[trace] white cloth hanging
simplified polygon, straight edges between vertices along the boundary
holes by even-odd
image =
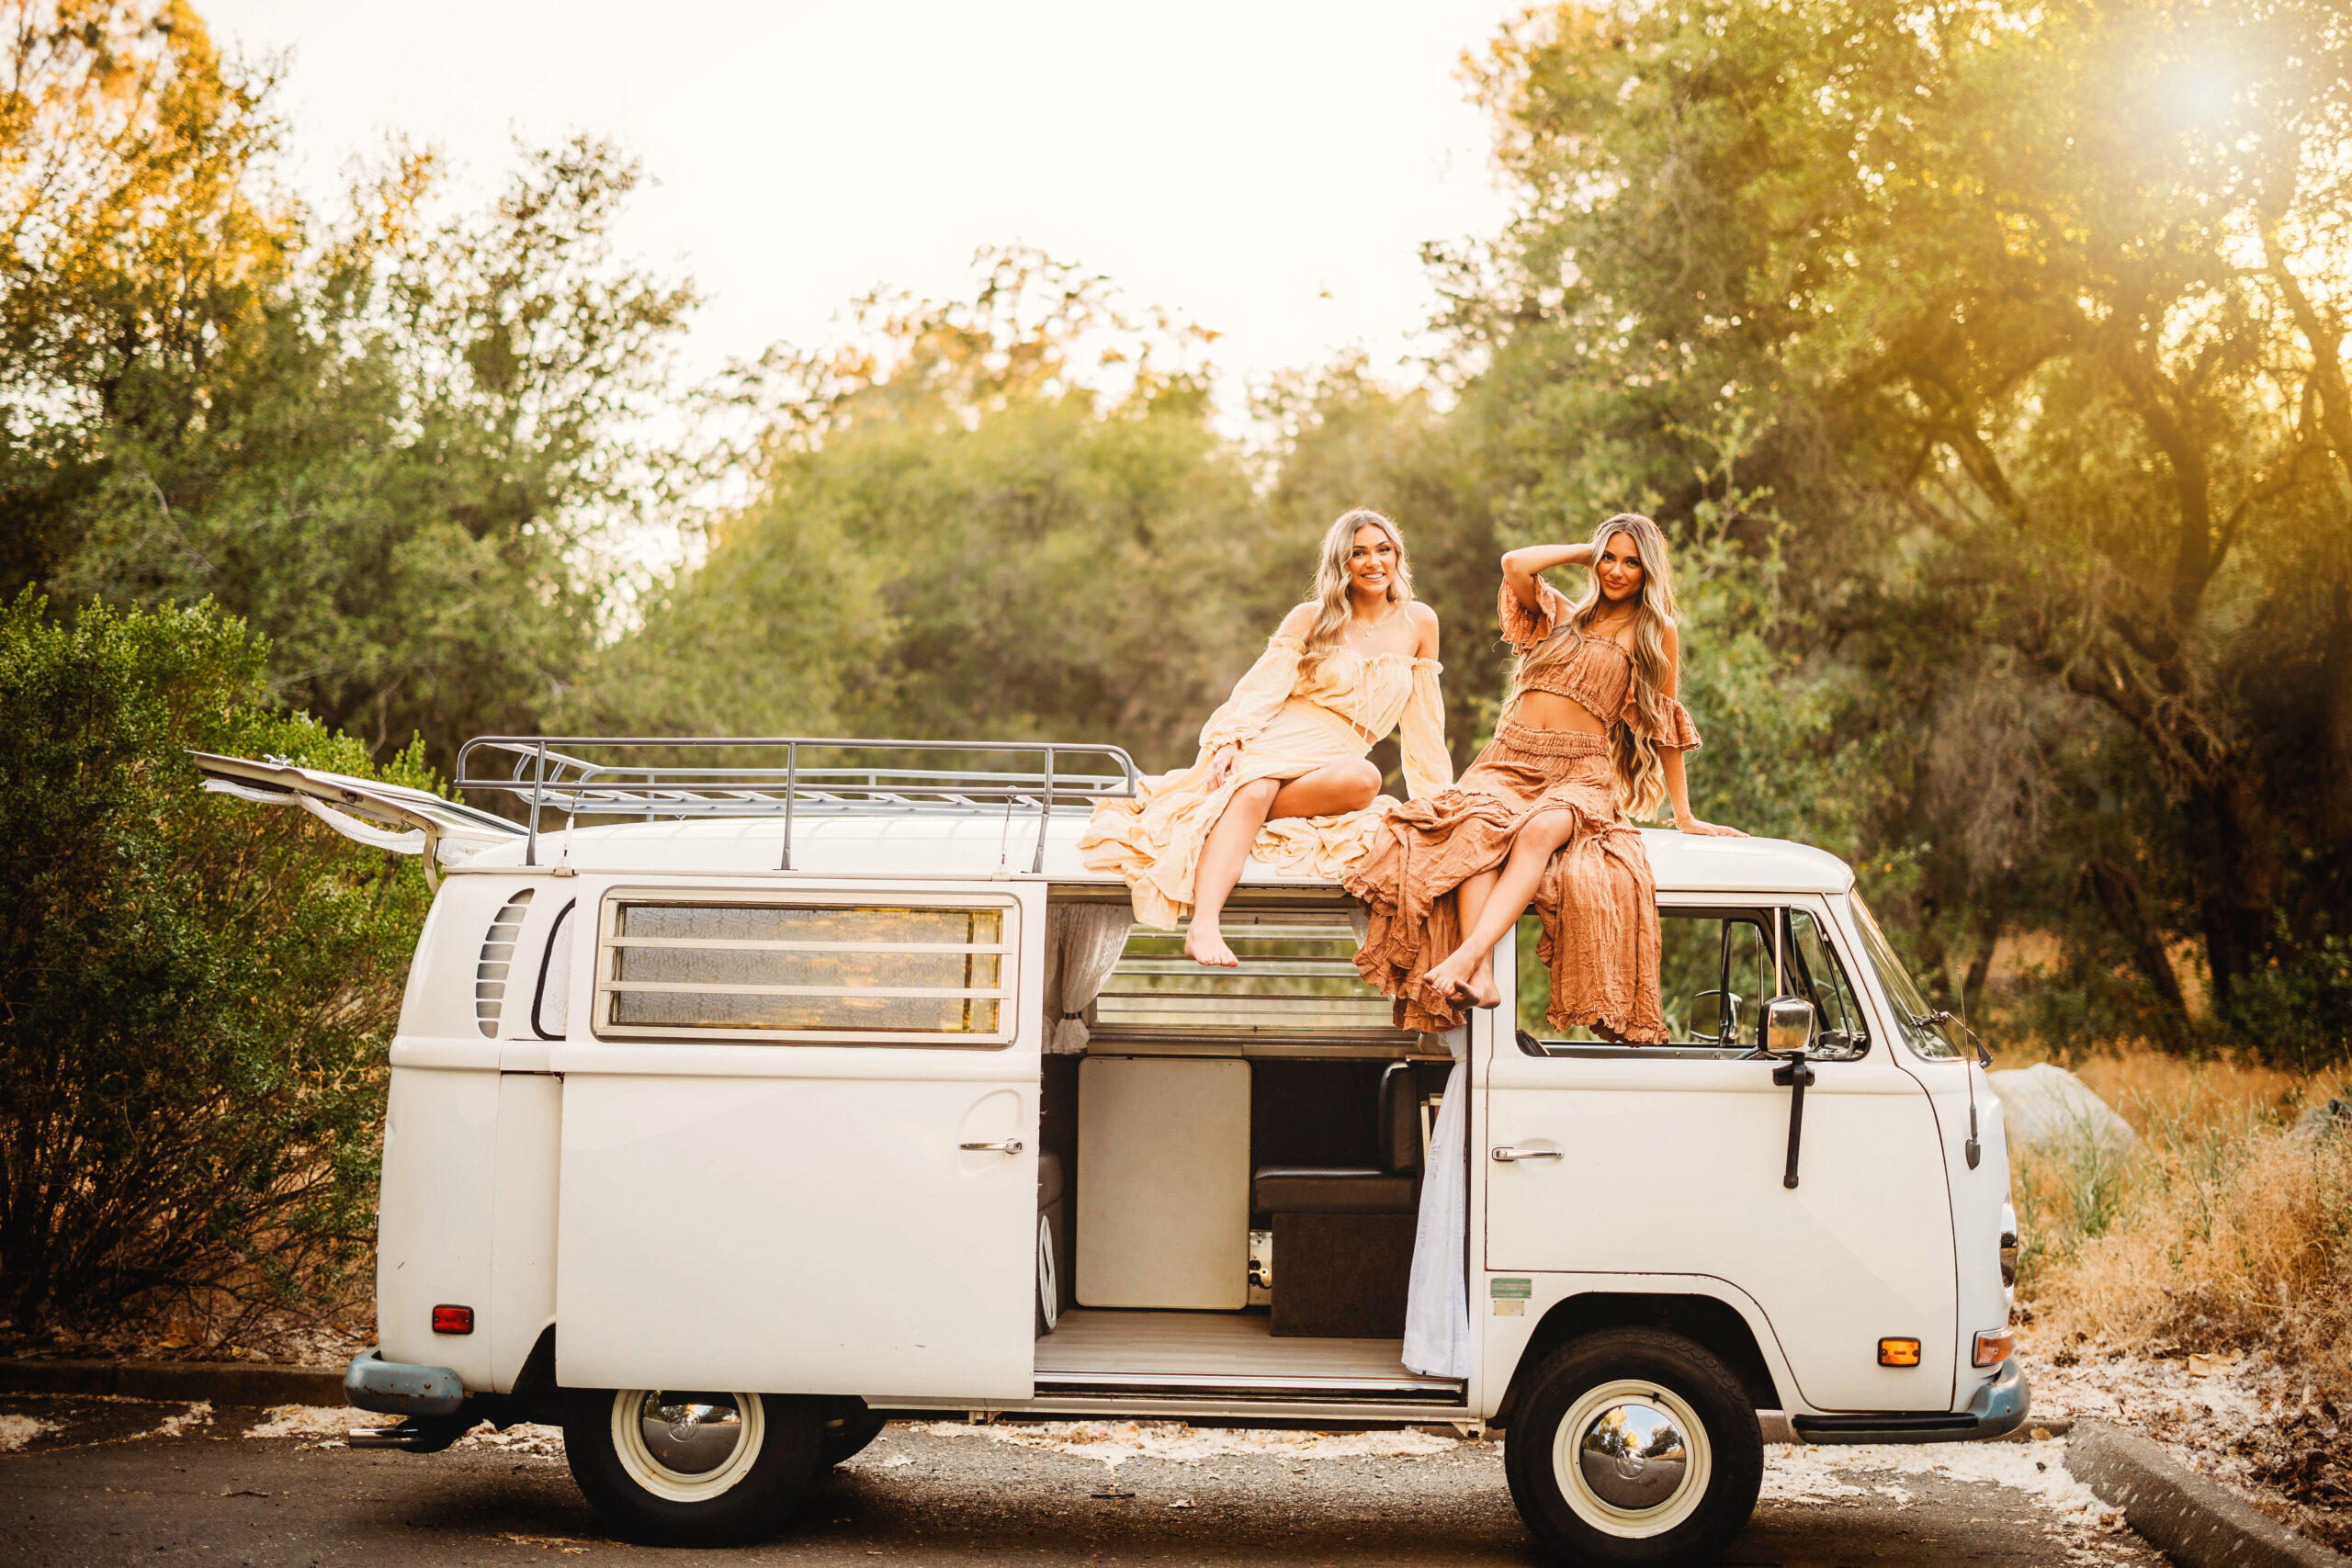
[[[1044,1048],[1047,1054],[1076,1054],[1085,1051],[1091,1037],[1083,1016],[1114,967],[1124,949],[1133,915],[1125,902],[1114,904],[1060,904],[1050,906],[1047,916],[1046,1002],[1048,1032]]]
[[[1408,1370],[1423,1376],[1466,1379],[1470,1366],[1470,1333],[1466,1290],[1466,1175],[1464,1151],[1468,1107],[1467,1025],[1446,1032],[1442,1036],[1453,1058],[1430,1142],[1419,1205],[1415,1248],[1411,1266],[1402,1359]]]

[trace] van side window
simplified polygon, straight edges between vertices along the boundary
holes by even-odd
[[[1753,1050],[1758,1046],[1762,1003],[1775,994],[1770,909],[1660,908],[1660,999],[1672,1046],[1710,1050]],[[1519,1031],[1536,1041],[1579,1044],[1602,1043],[1591,1030],[1579,1028],[1564,1032],[1546,1022],[1550,977],[1538,954],[1542,924],[1532,915],[1521,919],[1517,928],[1517,1009]]]
[[[1010,1043],[1013,1023],[1010,905],[935,906],[729,901],[614,896],[606,901],[599,958],[595,1032],[607,1038],[759,1040],[791,1036],[921,1043],[926,1036],[970,1045]]]
[[[560,1040],[567,1037],[572,942],[571,921],[577,901],[566,904],[553,923],[543,957],[532,1016],[534,1032],[544,1040]]]
[[[1851,1060],[1863,1055],[1869,1047],[1867,1030],[1850,981],[1829,940],[1810,912],[1799,909],[1790,911],[1792,991],[1815,1002],[1819,1026],[1811,1055],[1822,1060]]]

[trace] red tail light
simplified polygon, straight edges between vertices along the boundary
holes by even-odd
[[[432,1329],[435,1334],[457,1335],[469,1335],[474,1330],[474,1311],[469,1305],[435,1305],[432,1311]]]

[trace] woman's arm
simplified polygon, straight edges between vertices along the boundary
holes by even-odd
[[[1228,699],[1207,721],[1201,735],[1204,750],[1209,753],[1211,787],[1220,787],[1230,773],[1248,739],[1261,729],[1290,694],[1297,675],[1301,644],[1313,625],[1317,606],[1300,604],[1288,614],[1274,635],[1291,646],[1272,645],[1242,678]]]
[[[1689,802],[1687,772],[1682,750],[1662,746],[1660,759],[1667,789],[1676,815],[1676,826],[1680,831],[1703,836],[1747,836],[1738,829],[1704,822],[1697,818]],[[1667,625],[1663,641],[1668,662],[1665,694],[1669,700],[1679,701],[1679,628],[1670,622]]]
[[[1453,783],[1453,765],[1444,742],[1444,714],[1438,672],[1439,623],[1434,611],[1417,602],[1410,607],[1419,635],[1415,656],[1425,662],[1415,667],[1411,691],[1398,725],[1401,759],[1409,798],[1419,800],[1436,795]]]
[[[1566,545],[1538,545],[1508,551],[1500,559],[1506,581],[1518,600],[1530,610],[1541,613],[1543,607],[1539,580],[1541,572],[1564,565],[1592,566],[1595,548],[1589,543]]]

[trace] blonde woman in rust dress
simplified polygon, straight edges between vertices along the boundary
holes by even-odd
[[[1627,513],[1604,521],[1589,544],[1529,547],[1505,555],[1499,604],[1504,636],[1519,655],[1496,738],[1452,790],[1385,811],[1368,853],[1347,871],[1346,885],[1369,908],[1371,931],[1357,957],[1364,976],[1400,1000],[1403,1027],[1436,1032],[1459,1024],[1469,1006],[1498,1006],[1491,951],[1532,903],[1544,919],[1540,955],[1552,975],[1548,1023],[1634,1044],[1665,1042],[1654,881],[1633,816],[1649,816],[1668,797],[1682,832],[1736,836],[1736,830],[1702,822],[1690,808],[1684,758],[1701,740],[1679,698],[1680,661],[1671,570],[1664,535],[1650,519]],[[1541,579],[1545,570],[1579,565],[1592,571],[1587,593],[1574,604]]]
[[[1374,801],[1381,775],[1366,755],[1374,743],[1398,728],[1408,789],[1417,798],[1436,794],[1453,779],[1443,738],[1436,615],[1412,598],[1409,567],[1400,533],[1385,516],[1361,508],[1342,515],[1326,535],[1317,578],[1317,599],[1290,612],[1261,658],[1202,730],[1200,756],[1191,768],[1144,781],[1137,798],[1102,802],[1080,841],[1084,864],[1120,874],[1131,887],[1136,919],[1148,926],[1173,930],[1189,916],[1184,952],[1204,965],[1233,966],[1238,962],[1218,931],[1222,908],[1252,854],[1266,863],[1334,877],[1363,844],[1362,834],[1338,830],[1327,818],[1361,810]]]

